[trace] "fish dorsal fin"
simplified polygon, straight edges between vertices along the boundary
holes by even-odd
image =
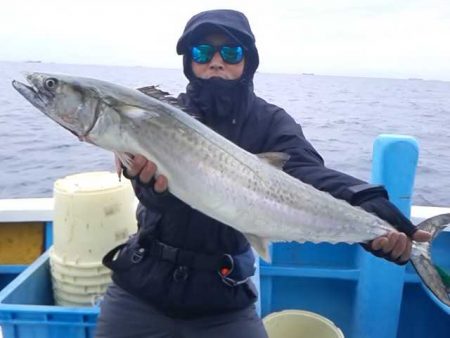
[[[256,156],[263,161],[279,169],[282,169],[287,161],[289,160],[290,156],[290,155],[285,153],[279,152],[268,152],[264,153],[258,154]]]
[[[181,105],[180,104],[176,98],[170,95],[170,93],[164,91],[158,88],[158,86],[151,85],[151,86],[142,87],[137,89],[139,91],[145,94],[158,100],[169,104],[182,110],[186,108]]]
[[[253,234],[245,233],[244,236],[246,237],[250,244],[265,261],[269,263],[271,262],[271,256],[270,252],[269,247],[270,242],[266,239],[265,239]]]
[[[192,117],[200,121],[200,115],[196,112],[192,111],[187,107],[178,101],[178,99],[170,95],[170,93],[164,91],[158,88],[158,86],[151,85],[151,86],[142,87],[137,89],[139,91],[146,95],[147,95],[160,101],[171,105],[187,113]]]
[[[178,99],[170,95],[170,93],[164,91],[158,88],[158,86],[148,86],[146,87],[138,88],[137,90],[144,94],[154,98],[162,102],[170,104],[170,105],[179,109],[187,113],[196,120],[200,120],[200,115],[196,112],[183,105]]]

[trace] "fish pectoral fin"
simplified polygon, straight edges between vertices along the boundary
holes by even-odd
[[[244,235],[251,245],[264,260],[269,263],[271,262],[271,256],[269,247],[270,243],[267,239],[259,237],[255,235],[247,233],[244,234]]]
[[[134,157],[132,154],[124,152],[114,152],[114,153],[116,157],[116,162],[117,160],[121,163],[115,162],[120,165],[120,163],[124,165],[127,169],[130,169],[133,163],[133,159]]]
[[[130,169],[133,163],[133,159],[134,157],[132,154],[124,152],[114,152],[115,158],[115,162],[116,172],[120,181],[121,181],[122,169],[122,165],[126,167],[128,169]]]
[[[139,121],[158,117],[160,116],[157,112],[153,112],[142,108],[140,107],[129,105],[122,105],[116,109],[119,113],[120,114],[132,119]]]
[[[256,155],[259,159],[281,170],[284,166],[287,161],[289,160],[290,156],[289,154],[280,152],[267,152],[265,153],[261,153]]]

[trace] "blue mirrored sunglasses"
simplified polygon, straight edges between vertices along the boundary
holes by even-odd
[[[242,46],[226,46],[228,45],[215,46],[208,44],[199,44],[191,47],[191,52],[192,60],[197,63],[202,64],[207,63],[211,61],[215,53],[218,51],[225,63],[236,64],[241,62],[244,56],[244,52]]]

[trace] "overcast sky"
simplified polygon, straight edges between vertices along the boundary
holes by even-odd
[[[243,11],[249,19],[256,37],[261,60],[259,72],[310,73],[329,75],[338,75],[433,79],[450,80],[450,1],[446,0],[261,0],[257,1],[231,0],[226,1],[212,0],[50,0],[0,0],[0,60],[41,60],[45,62],[96,64],[135,65],[163,68],[181,68],[181,58],[175,54],[175,45],[188,19],[199,11],[216,8],[231,8]]]

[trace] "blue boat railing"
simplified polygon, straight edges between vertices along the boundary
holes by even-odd
[[[361,263],[361,272],[357,288],[358,297],[355,306],[355,312],[353,337],[382,338],[392,338],[397,336],[405,276],[405,266],[398,266],[369,254],[360,255]],[[384,185],[388,192],[390,200],[408,217],[410,216],[411,205],[415,174],[418,161],[418,146],[416,140],[412,137],[396,135],[381,135],[374,141],[371,183]],[[389,278],[380,278],[380,276],[389,276]]]

